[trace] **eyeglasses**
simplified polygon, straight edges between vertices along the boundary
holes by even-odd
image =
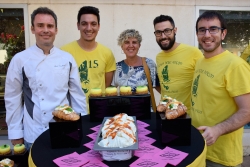
[[[198,31],[198,35],[205,35],[207,30],[208,30],[210,34],[215,34],[219,32],[219,30],[224,30],[224,28],[213,26],[215,27],[211,27],[207,29],[205,28],[199,28]]]
[[[162,31],[158,30],[154,32],[155,36],[160,37],[162,34],[163,33],[166,35],[171,35],[172,31],[174,28],[172,29],[167,28]]]

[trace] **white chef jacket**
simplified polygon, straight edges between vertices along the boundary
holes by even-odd
[[[7,72],[5,90],[6,122],[8,126],[8,135],[9,139],[15,139],[24,138],[28,143],[33,143],[40,134],[49,128],[49,123],[53,116],[52,111],[59,105],[70,104],[74,110],[82,115],[86,115],[87,113],[85,95],[82,90],[78,72],[78,68],[74,59],[70,54],[55,47],[52,48],[49,55],[45,55],[43,51],[35,45],[15,55],[11,61]],[[24,104],[22,104],[22,97],[24,97]]]

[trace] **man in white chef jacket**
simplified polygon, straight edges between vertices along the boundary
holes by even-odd
[[[11,141],[13,145],[24,143],[28,149],[40,134],[49,128],[49,121],[53,118],[52,111],[59,105],[70,104],[74,110],[82,115],[87,115],[85,95],[82,90],[77,66],[73,57],[68,53],[56,48],[53,44],[57,31],[57,17],[53,11],[46,7],[38,7],[31,15],[31,30],[36,39],[36,44],[17,54],[13,57],[9,66],[6,78],[5,96],[6,116],[6,122],[8,126],[8,137]],[[24,104],[21,102],[23,97]]]

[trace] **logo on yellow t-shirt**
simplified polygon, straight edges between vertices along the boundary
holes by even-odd
[[[168,65],[167,65],[163,68],[162,73],[163,83],[162,83],[164,88],[167,90],[169,89],[169,86],[165,84],[170,81],[168,71]]]
[[[86,85],[89,84],[88,73],[87,61],[83,61],[81,65],[79,67],[80,81]],[[84,93],[88,93],[89,89],[86,87],[81,88],[83,89]]]
[[[99,64],[98,65],[98,60],[84,60],[79,66],[78,71],[79,69],[80,79],[80,80],[82,84],[82,89],[86,95],[86,93],[88,93],[91,87],[90,86],[91,79],[89,78],[91,78],[89,74],[89,69],[94,68],[98,68]]]
[[[200,75],[200,73],[195,79],[193,83],[192,92],[193,96],[196,97],[197,95],[198,86]]]

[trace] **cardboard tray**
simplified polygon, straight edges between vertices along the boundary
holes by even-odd
[[[97,144],[102,140],[101,128],[102,129],[105,122],[108,118],[113,118],[111,117],[104,117],[102,124],[100,128],[96,139],[94,145],[93,150],[98,151],[118,151],[133,150],[137,150],[139,148],[138,139],[138,133],[136,130],[136,140],[137,140],[136,143],[130,146],[122,148],[116,147],[102,147]],[[133,117],[136,128],[136,129],[137,131],[138,130],[137,125],[136,118],[135,116],[131,116]]]

